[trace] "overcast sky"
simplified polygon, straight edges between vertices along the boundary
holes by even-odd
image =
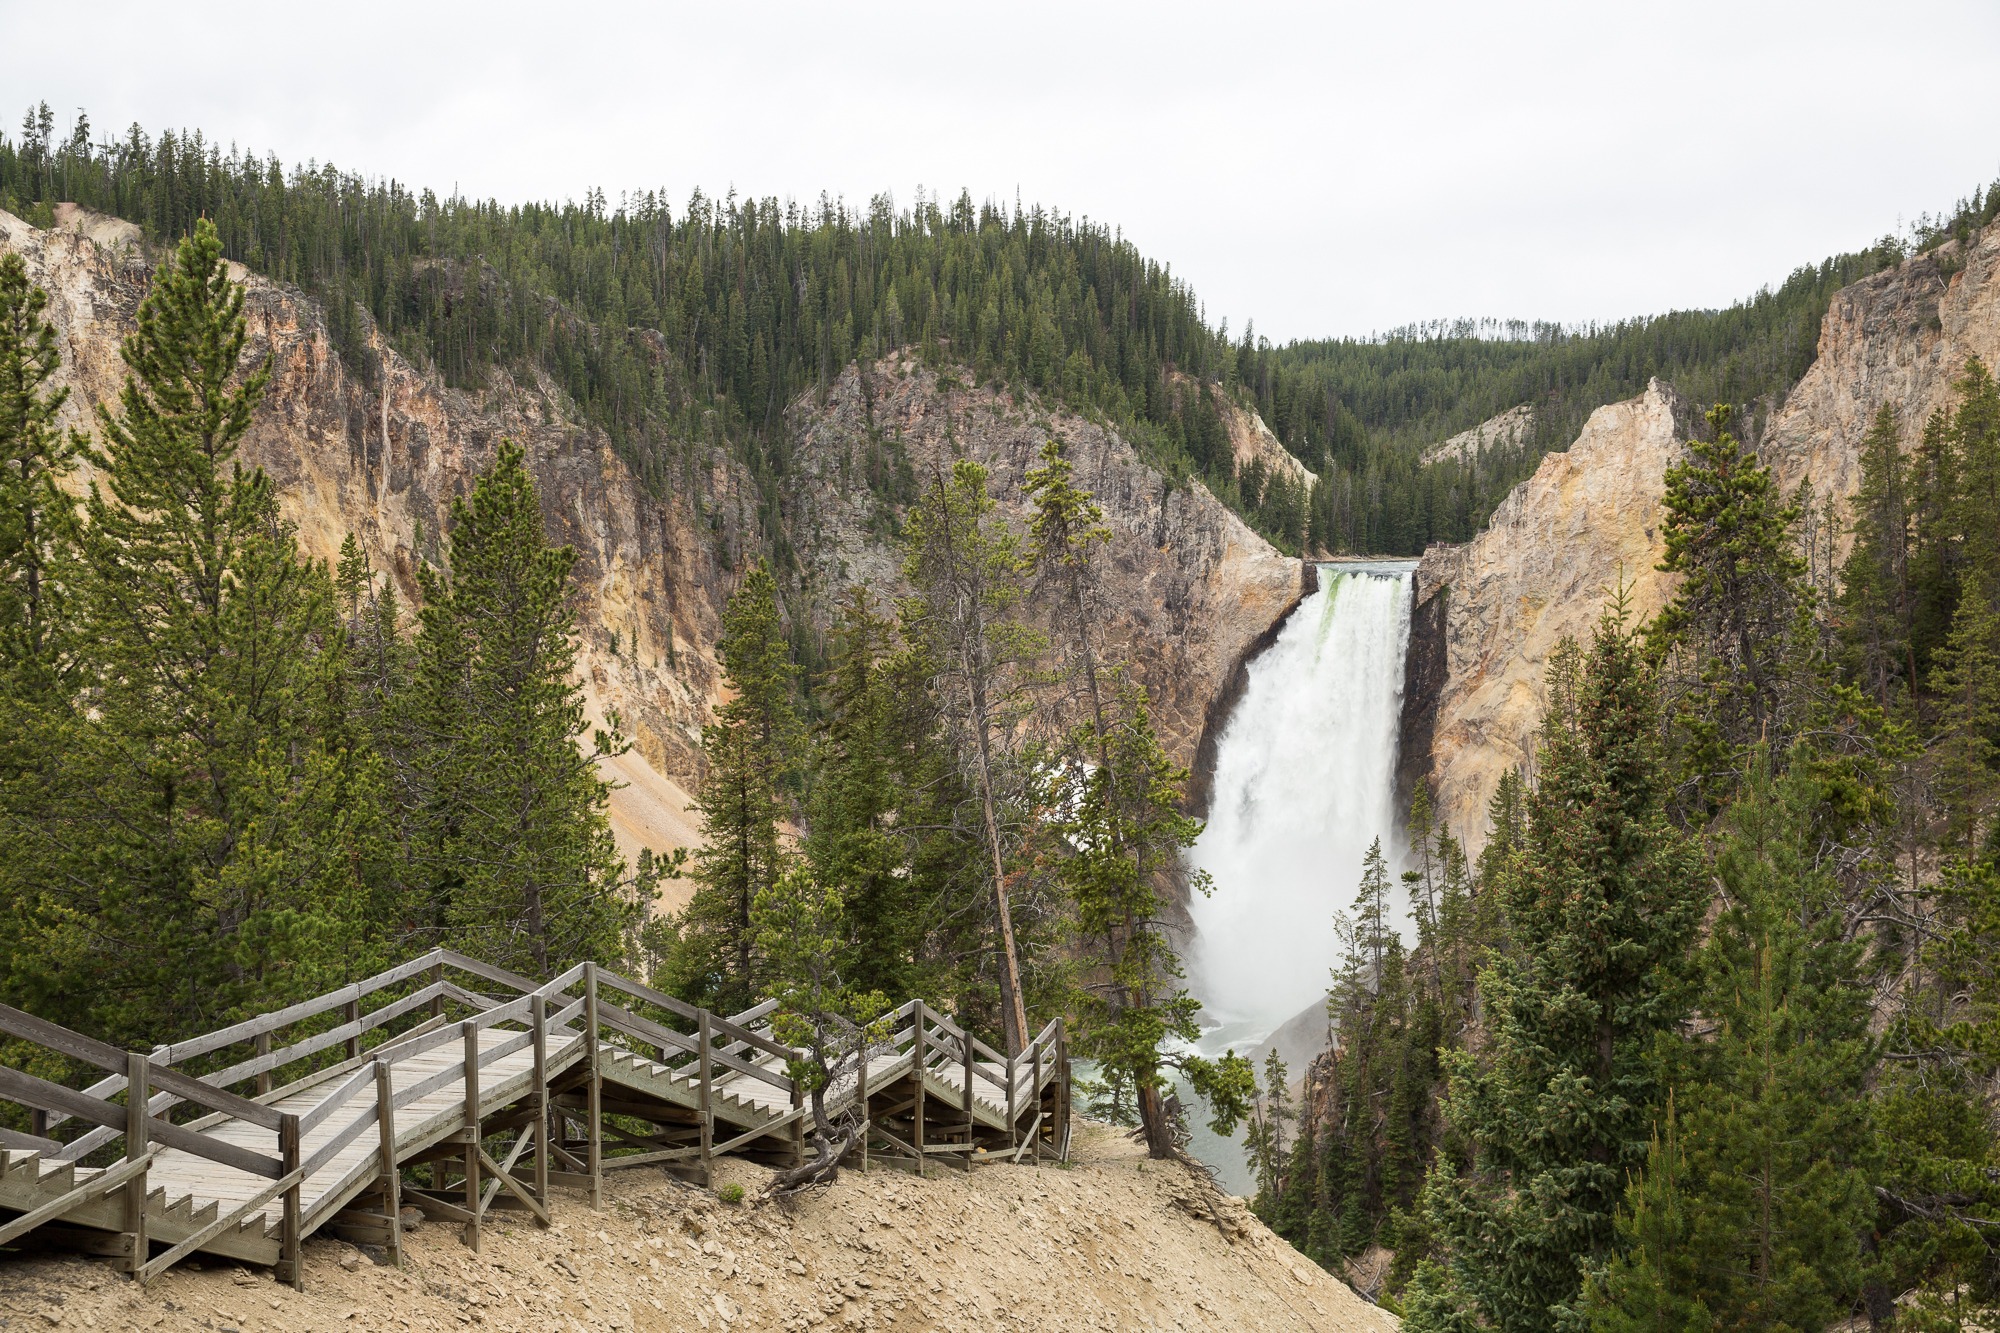
[[[915,188],[1035,201],[1113,224],[1193,285],[1210,314],[1279,340],[1367,332],[1454,315],[1587,320],[1730,302],[1825,254],[1860,246],[2000,175],[2000,2],[1465,3],[1005,3],[619,4],[548,3],[130,4],[0,0],[0,111],[11,134],[26,103],[46,98],[64,123],[83,106],[97,129],[186,126],[246,147],[509,201],[663,187],[678,206],[691,191],[910,200]]]

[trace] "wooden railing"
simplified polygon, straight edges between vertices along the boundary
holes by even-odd
[[[803,1149],[804,1098],[784,1065],[802,1056],[769,1031],[776,1001],[725,1018],[586,962],[543,984],[441,947],[351,985],[151,1052],[127,1052],[1,1005],[0,1032],[107,1075],[81,1090],[0,1066],[0,1100],[28,1110],[31,1134],[0,1130],[0,1149],[37,1152],[45,1161],[81,1166],[87,1157],[118,1155],[61,1196],[0,1226],[0,1247],[80,1206],[122,1190],[127,1269],[143,1281],[280,1202],[279,1278],[298,1284],[300,1243],[341,1201],[330,1191],[305,1213],[301,1187],[371,1129],[377,1134],[376,1172],[387,1206],[381,1223],[400,1244],[398,1113],[442,1089],[463,1083],[463,1197],[446,1200],[436,1186],[421,1193],[427,1209],[467,1224],[469,1243],[477,1244],[479,1220],[501,1190],[546,1226],[550,1184],[583,1185],[599,1206],[604,1170],[711,1158],[784,1130],[795,1154]],[[926,1126],[926,1079],[916,1078],[916,1152],[963,1152],[968,1166],[978,1152],[976,1098],[1005,1108],[1011,1157],[1040,1151],[1045,1073],[1067,1068],[1062,1023],[1055,1019],[1020,1053],[1007,1057],[918,1000],[883,1015],[894,1051],[910,1054],[917,1073],[956,1075],[958,1102]],[[162,1149],[177,1149],[269,1182],[244,1202],[221,1213],[156,1257],[150,1257],[144,1206],[150,1165]],[[698,1141],[666,1143],[613,1124],[607,1152],[600,1063],[621,1049],[651,1061],[694,1092]],[[510,1118],[511,1141],[492,1158],[480,1132],[484,1075],[496,1062],[533,1049],[527,1111]],[[749,1082],[774,1091],[785,1108],[721,1143],[714,1140],[716,1097]],[[550,1070],[581,1064],[587,1144],[580,1159],[554,1136],[555,1108]],[[420,1080],[397,1087],[397,1065],[455,1043],[460,1057]],[[201,1133],[227,1120],[242,1121],[272,1135],[268,1153]],[[327,1083],[333,1088],[302,1113],[283,1112],[272,1104]],[[854,1094],[865,1111],[869,1103],[868,1060],[863,1058]],[[1019,1133],[1022,1092],[1037,1098],[1034,1122]],[[302,1143],[328,1123],[339,1127],[302,1157]],[[1068,1124],[1067,1080],[1057,1084],[1059,1124]],[[532,1180],[517,1179],[515,1168],[532,1148]]]

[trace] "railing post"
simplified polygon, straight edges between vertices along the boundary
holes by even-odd
[[[478,1058],[480,1046],[479,1030],[476,1019],[468,1018],[461,1022],[463,1062],[462,1079],[464,1094],[463,1119],[465,1211],[470,1215],[465,1226],[464,1241],[476,1254],[480,1248],[480,1104]]]
[[[1032,1066],[1031,1077],[1037,1120],[1031,1131],[1033,1165],[1039,1168],[1041,1135],[1041,1110],[1044,1094],[1042,1071],[1042,1044],[1037,1040],[1031,1047]]]
[[[804,1129],[803,1116],[799,1114],[804,1102],[804,1094],[798,1079],[787,1072],[787,1080],[790,1086],[790,1098],[793,1117],[790,1122],[790,1132],[792,1163],[794,1167],[802,1165],[804,1160]]]
[[[915,1035],[912,1054],[915,1085],[913,1113],[913,1146],[917,1154],[917,1173],[921,1179],[925,1176],[924,1127],[926,1104],[925,1079],[927,1008],[920,999],[915,1006]]]
[[[433,1018],[440,1017],[445,1013],[445,1000],[441,989],[436,989],[433,994],[430,1004],[430,1013]],[[441,959],[430,968],[430,986],[441,988],[443,981],[444,967]]]
[[[871,1118],[869,1104],[869,1069],[871,1057],[868,1029],[864,1024],[860,1039],[861,1048],[857,1076],[856,1104],[860,1115],[860,1169],[863,1174],[867,1173],[869,1165],[869,1143]]]
[[[268,1055],[271,1050],[271,1035],[268,1030],[256,1034],[253,1040],[253,1055],[260,1057]],[[271,1091],[273,1082],[270,1069],[260,1071],[256,1076],[255,1092],[260,1098]]]
[[[597,964],[588,961],[584,964],[585,996],[585,1024],[587,1075],[587,1167],[590,1180],[590,1206],[594,1209],[602,1209],[602,1144],[600,1056],[598,1031],[599,1015],[599,998]]]
[[[359,997],[347,1001],[344,1012],[345,1021],[349,1024],[358,1024],[361,1018]],[[357,1032],[346,1039],[346,1056],[351,1060],[358,1059],[361,1054],[361,1035]]]
[[[539,992],[531,996],[530,1005],[532,1038],[534,1092],[534,1120],[527,1131],[534,1134],[534,1196],[546,1210],[550,1205],[548,1187],[550,1118],[547,1067],[546,997]]]
[[[1009,1055],[1005,1063],[1005,1077],[1007,1082],[1006,1101],[1006,1112],[1008,1127],[1008,1136],[1007,1145],[1010,1150],[1019,1146],[1019,1129],[1017,1116],[1016,1078],[1018,1055]]]
[[[977,1139],[974,1080],[975,1074],[974,1063],[975,1055],[969,1027],[962,1021],[958,1025],[960,1029],[959,1038],[964,1054],[963,1071],[964,1082],[963,1095],[963,1111],[965,1118],[967,1139],[964,1157],[964,1169],[969,1174],[972,1169],[973,1149]]]
[[[149,1106],[150,1096],[149,1058],[144,1054],[128,1053],[127,1081],[126,1161],[143,1158],[149,1152],[150,1128]],[[123,1185],[123,1229],[129,1250],[127,1271],[138,1281],[144,1282],[144,1269],[149,1257],[149,1243],[145,1210],[148,1188],[148,1172],[143,1168]]]
[[[379,1138],[378,1169],[389,1237],[388,1250],[395,1265],[400,1268],[404,1262],[400,1222],[400,1170],[396,1154],[396,1127],[392,1068],[389,1062],[378,1057],[374,1062]]]
[[[280,1261],[277,1276],[297,1290],[304,1290],[301,1256],[302,1228],[302,1179],[294,1179],[283,1195],[283,1212]],[[283,1176],[287,1178],[296,1176],[301,1166],[301,1139],[298,1115],[286,1113],[281,1119],[278,1138]]]
[[[1056,1038],[1056,1069],[1059,1115],[1056,1127],[1057,1141],[1059,1147],[1058,1160],[1067,1164],[1068,1159],[1070,1115],[1070,1071],[1066,1040],[1066,1028],[1058,1016]]]
[[[698,1054],[698,1104],[701,1163],[704,1187],[712,1186],[712,1170],[711,1163],[713,1131],[711,1068],[712,1042],[711,1014],[704,1008],[699,1017]]]

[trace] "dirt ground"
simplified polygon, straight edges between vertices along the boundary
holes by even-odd
[[[901,1170],[852,1171],[790,1212],[753,1201],[767,1173],[747,1163],[720,1162],[717,1184],[743,1184],[751,1200],[738,1206],[646,1170],[608,1177],[605,1209],[593,1213],[582,1194],[557,1193],[553,1229],[539,1230],[513,1212],[486,1229],[479,1255],[460,1244],[458,1227],[431,1221],[410,1232],[401,1271],[342,1241],[308,1241],[304,1293],[280,1286],[267,1273],[220,1261],[182,1264],[142,1292],[101,1259],[0,1257],[0,1329],[165,1330],[308,1333],[482,1329],[650,1333],[687,1330],[980,1330],[1301,1329],[1385,1333],[1398,1323],[1303,1258],[1246,1212],[1175,1165],[1152,1163],[1117,1130],[1082,1124],[1071,1167],[990,1165],[920,1180]]]

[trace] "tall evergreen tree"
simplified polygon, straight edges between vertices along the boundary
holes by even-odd
[[[764,971],[758,952],[754,909],[757,897],[777,884],[788,865],[780,828],[789,811],[787,785],[798,764],[799,729],[793,699],[794,671],[777,604],[776,584],[762,561],[752,565],[727,607],[719,650],[729,697],[704,732],[705,771],[699,801],[704,841],[694,860],[697,888],[679,922],[679,940],[669,960],[667,985],[687,1000],[732,1012],[756,1002]]]
[[[895,997],[919,993],[919,949],[923,932],[922,886],[910,872],[910,832],[900,827],[899,815],[912,795],[906,785],[904,711],[898,707],[899,683],[892,659],[893,624],[880,614],[865,588],[857,586],[846,595],[834,631],[830,667],[820,693],[828,716],[814,758],[804,849],[818,883],[843,886],[843,913],[852,930],[857,950],[847,969],[849,985]]]
[[[1619,1232],[1628,1249],[1591,1286],[1584,1305],[1603,1333],[1654,1327],[1664,1300],[1699,1311],[1711,1327],[1808,1333],[1828,1327],[1851,1310],[1863,1286],[1861,1238],[1875,1209],[1868,1177],[1872,1142],[1865,1085],[1874,1063],[1868,992],[1858,973],[1861,945],[1847,939],[1839,890],[1819,860],[1821,836],[1814,817],[1820,793],[1807,765],[1799,764],[1780,780],[1755,770],[1743,795],[1724,815],[1715,873],[1726,905],[1703,947],[1700,1011],[1715,1036],[1684,1047],[1677,1077],[1678,1126],[1655,1144],[1643,1179],[1632,1184]]]
[[[1110,687],[1097,638],[1101,593],[1095,562],[1098,549],[1111,538],[1102,509],[1091,494],[1074,484],[1074,468],[1061,441],[1051,438],[1041,450],[1041,467],[1028,469],[1024,488],[1035,504],[1025,564],[1055,629],[1052,637],[1086,706],[1089,728],[1083,732],[1100,766],[1107,762],[1106,750],[1111,724],[1106,707]]]
[[[17,254],[0,255],[0,628],[8,667],[46,672],[54,669],[52,632],[63,620],[74,505],[59,484],[81,451],[81,440],[63,435],[56,422],[69,390],[48,386],[60,367],[55,331],[46,318],[47,294],[28,280],[24,260]]]
[[[1028,1036],[1019,951],[1010,894],[1009,858],[1019,836],[1007,827],[1010,799],[1022,794],[1027,776],[1015,759],[1016,726],[1032,707],[1033,666],[1043,647],[1042,638],[1019,618],[1021,557],[1016,539],[994,512],[984,467],[960,459],[948,479],[936,474],[907,520],[905,574],[915,591],[902,607],[904,635],[925,654],[979,809],[993,910],[1001,1016],[1009,1053],[1025,1048]]]
[[[547,543],[540,504],[520,446],[503,440],[493,465],[452,508],[447,573],[427,567],[419,572],[424,595],[416,641],[414,711],[422,739],[429,822],[424,849],[439,923],[461,951],[533,976],[548,976],[578,960],[620,960],[638,915],[609,826],[608,787],[597,761],[620,751],[615,730],[590,727],[576,670],[575,622],[570,602],[574,549]]]
[[[1229,1135],[1248,1110],[1255,1083],[1254,1069],[1232,1050],[1214,1061],[1191,1053],[1199,1037],[1199,1001],[1181,987],[1182,968],[1168,938],[1161,889],[1183,852],[1194,844],[1202,825],[1180,810],[1187,772],[1170,762],[1153,729],[1142,691],[1127,684],[1112,701],[1116,722],[1097,736],[1104,762],[1077,780],[1073,775],[1052,793],[1051,808],[1072,812],[1056,822],[1056,831],[1069,850],[1060,857],[1058,874],[1075,902],[1078,927],[1098,978],[1086,981],[1080,993],[1077,1049],[1133,1089],[1150,1156],[1160,1160],[1177,1155],[1179,1130],[1166,1111],[1167,1071],[1177,1071],[1210,1104],[1215,1132]]]
[[[1445,1115],[1471,1149],[1470,1170],[1434,1169],[1423,1202],[1437,1259],[1421,1268],[1411,1290],[1411,1328],[1546,1330],[1577,1300],[1585,1267],[1601,1261],[1613,1242],[1613,1219],[1627,1174],[1642,1166],[1663,1094],[1651,1048],[1685,1013],[1687,952],[1704,900],[1689,847],[1667,822],[1653,679],[1625,621],[1622,598],[1598,627],[1587,655],[1568,644],[1553,662],[1537,785],[1526,799],[1526,825],[1497,868],[1497,890],[1504,896],[1510,943],[1479,979],[1489,1036],[1483,1052],[1455,1056]]]
[[[20,255],[0,255],[0,959],[0,994],[23,999],[31,989],[50,987],[49,958],[36,939],[46,920],[52,866],[42,831],[43,817],[60,776],[60,757],[69,746],[64,731],[77,720],[72,709],[74,659],[68,601],[74,589],[74,503],[58,484],[80,448],[55,425],[68,390],[49,387],[60,366],[54,330],[46,318],[47,294],[31,284]]]
[[[366,787],[346,781],[343,739],[327,726],[337,671],[326,650],[334,628],[326,571],[302,559],[262,471],[245,471],[234,458],[266,382],[266,368],[239,369],[246,339],[242,287],[229,281],[215,229],[204,224],[180,245],[139,309],[137,330],[122,349],[130,374],[115,408],[97,411],[103,441],[81,541],[80,638],[91,644],[91,713],[72,733],[59,790],[43,829],[68,865],[47,944],[72,998],[55,1012],[124,1041],[196,1029],[326,988],[368,961],[367,880],[380,811]]]
[[[1791,540],[1799,512],[1780,497],[1770,471],[1729,432],[1730,409],[1719,405],[1707,415],[1712,438],[1687,442],[1688,458],[1666,470],[1663,571],[1680,576],[1673,597],[1650,627],[1651,650],[1664,664],[1666,707],[1695,807],[1713,811],[1734,787],[1750,749],[1760,743],[1783,747],[1800,721],[1802,698],[1792,677],[1806,648],[1801,613],[1809,606],[1804,564]]]
[[[1843,569],[1841,599],[1851,672],[1867,686],[1879,706],[1888,706],[1896,680],[1909,690],[1917,686],[1913,638],[1914,608],[1911,595],[1911,498],[1893,407],[1883,403],[1861,448],[1861,482],[1851,503],[1853,544]]]

